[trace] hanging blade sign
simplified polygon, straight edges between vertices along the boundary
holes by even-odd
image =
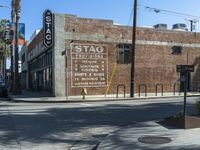
[[[50,47],[53,45],[53,35],[54,37],[53,32],[53,14],[50,10],[46,10],[43,15],[43,20],[44,36],[44,45],[49,48]]]

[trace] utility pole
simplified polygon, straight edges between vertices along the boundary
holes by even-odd
[[[136,25],[137,21],[136,23],[137,19],[137,0],[134,0],[134,13],[133,18],[134,16],[133,20],[133,24],[132,39],[132,53],[131,57],[132,55],[131,68],[131,76],[130,91],[130,97],[134,97],[134,92],[135,76],[135,49],[136,45],[135,47],[136,43],[136,27],[137,23]]]
[[[7,47],[7,46],[6,42],[4,45],[4,49],[3,62],[3,73],[5,84],[6,82],[6,59],[5,55]]]
[[[11,12],[11,30],[12,28],[11,32],[12,30],[12,35],[11,40],[12,38],[10,48],[11,60],[11,64],[10,68],[11,76],[10,80],[12,81],[10,81],[11,85],[10,83],[11,92],[13,92],[14,86],[14,79],[13,64],[14,64],[13,57],[13,46],[14,42],[13,44],[14,38],[14,23],[13,25],[14,19],[14,7],[13,9],[14,4],[12,3],[15,1],[12,1],[11,4],[12,7]]]
[[[21,90],[20,87],[19,75],[18,60],[18,27],[20,15],[20,0],[12,0],[12,10],[14,10],[14,18],[15,22],[15,26],[14,30],[15,32],[14,36],[15,34],[14,40],[15,38],[14,43],[14,49],[15,47],[14,54],[15,61],[14,76],[14,85],[13,94],[18,95],[16,94],[20,94],[21,91],[19,90]]]
[[[187,90],[190,90],[190,86],[189,79],[190,76],[188,75],[191,73],[187,72],[186,75],[186,80],[184,84],[187,84],[184,86],[184,90],[186,90],[186,92],[184,92],[184,94],[189,91]],[[196,23],[200,20],[194,19],[185,19],[185,20],[190,22],[190,30],[192,33],[194,29],[195,31],[195,23]],[[189,63],[189,52],[191,51],[187,50],[187,66]],[[185,95],[184,97],[186,97]]]

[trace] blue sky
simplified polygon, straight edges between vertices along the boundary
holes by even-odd
[[[33,32],[37,29],[42,28],[42,14],[45,9],[49,9],[56,13],[74,14],[83,17],[103,19],[110,19],[117,23],[127,25],[131,25],[133,21],[130,21],[131,11],[133,4],[133,0],[21,0],[21,13],[20,22],[26,23],[26,40],[28,40]],[[189,25],[184,19],[189,18],[186,16],[178,16],[172,13],[165,13],[167,14],[160,13],[156,13],[145,8],[145,6],[153,7],[155,8],[173,11],[180,12],[197,16],[200,16],[200,10],[199,8],[200,4],[200,0],[138,0],[139,7],[138,8],[138,26],[152,26],[158,23],[164,23],[168,24],[168,27],[171,28],[171,25],[175,23],[185,23]],[[10,19],[10,8],[0,8],[0,19],[5,18]],[[10,5],[11,0],[0,0],[0,5]],[[200,29],[200,24],[197,22],[197,29]]]

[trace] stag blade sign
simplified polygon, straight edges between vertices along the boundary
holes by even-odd
[[[50,10],[46,10],[43,15],[43,20],[44,36],[44,45],[49,48],[50,47],[53,45],[53,14]]]

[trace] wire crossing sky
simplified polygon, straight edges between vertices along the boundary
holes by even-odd
[[[26,40],[29,40],[30,37],[35,30],[42,28],[42,15],[45,9],[49,9],[56,13],[69,14],[73,14],[82,17],[90,18],[107,19],[112,20],[116,23],[126,25],[132,25],[133,11],[133,0],[21,0],[21,13],[20,22],[26,23]],[[200,4],[200,0],[138,0],[138,9],[137,26],[152,26],[159,23],[163,23],[168,24],[168,29],[171,29],[172,25],[176,23],[183,23],[187,24],[189,29],[189,23],[188,19],[195,19],[198,21],[200,16],[200,10],[199,8]],[[9,7],[0,7],[0,20],[5,18],[10,19],[10,11],[11,11]],[[5,6],[10,6],[11,0],[0,0],[0,5]],[[200,23],[198,22],[196,24],[196,30],[200,32]]]

